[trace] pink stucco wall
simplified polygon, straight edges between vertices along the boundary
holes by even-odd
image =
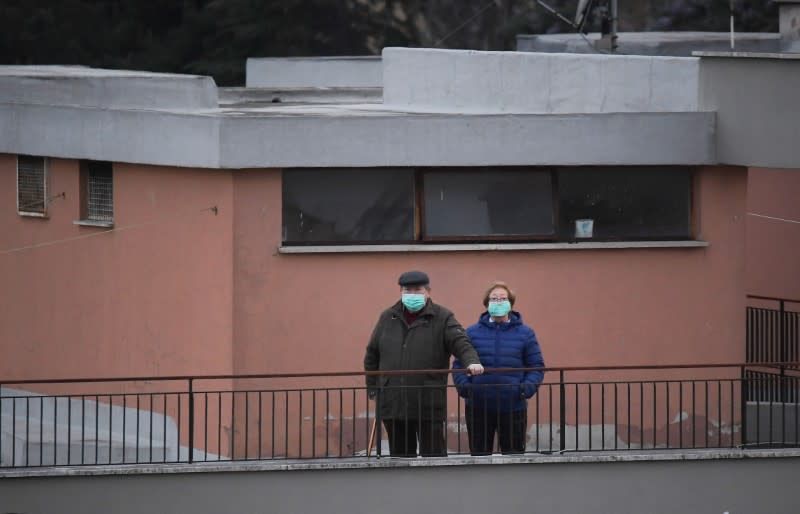
[[[0,345],[16,359],[0,361],[0,375],[8,378],[107,375],[242,373],[360,369],[365,344],[379,311],[397,299],[396,275],[417,267],[430,273],[434,300],[450,307],[466,326],[483,310],[480,301],[485,285],[496,278],[509,281],[518,293],[517,308],[538,332],[548,365],[581,365],[726,361],[742,359],[745,249],[745,172],[739,168],[704,168],[697,172],[694,203],[697,236],[711,245],[700,249],[653,249],[279,255],[281,224],[280,170],[242,170],[234,173],[115,164],[115,232],[79,239],[104,230],[72,225],[78,217],[78,160],[50,160],[51,192],[66,192],[66,198],[52,201],[49,220],[26,218],[15,215],[15,156],[0,156],[4,215],[0,219],[0,239],[4,250],[55,240],[57,244],[1,255]],[[217,205],[218,215],[205,209]]]
[[[21,217],[16,214],[16,156],[0,154],[0,251],[45,243],[51,244],[0,255],[0,355],[0,375],[3,379],[228,373],[232,370],[232,255],[233,187],[230,173],[188,169],[174,169],[124,164],[114,164],[115,230],[73,225],[79,217],[79,164],[78,160],[50,159],[50,188],[53,194],[65,192],[65,198],[52,200],[48,219]],[[203,209],[218,206],[218,215]]]
[[[783,169],[751,168],[748,173],[747,210],[747,281],[746,285],[748,294],[800,300],[800,224],[800,169]],[[800,308],[800,304],[795,304],[792,308]]]

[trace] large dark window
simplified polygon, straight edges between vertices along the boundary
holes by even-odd
[[[442,242],[621,240],[690,239],[691,170],[678,167],[570,167],[558,168],[486,167],[480,168],[303,169],[284,171],[283,176],[283,243],[288,244],[328,244]]]
[[[685,168],[651,167],[585,167],[560,169],[558,174],[559,206],[559,238],[567,240],[579,236],[610,240],[685,239],[690,236],[689,218],[690,208],[690,172]],[[589,233],[580,233],[581,229],[579,220],[590,220],[591,229]]]
[[[346,170],[342,169],[317,169],[313,170],[288,170],[283,173],[283,241],[289,243],[340,243],[413,241],[414,237],[414,171],[409,169]]]
[[[487,170],[483,171],[431,171],[424,173],[424,235],[426,239],[442,238],[525,237],[535,238],[554,234],[552,181],[549,171],[518,170],[512,171]]]

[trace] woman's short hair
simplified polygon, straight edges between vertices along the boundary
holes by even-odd
[[[495,288],[500,288],[504,289],[507,293],[509,301],[512,307],[515,303],[516,295],[507,283],[502,281],[494,281],[486,291],[484,296],[483,303],[485,307],[488,307],[489,299],[491,293]]]

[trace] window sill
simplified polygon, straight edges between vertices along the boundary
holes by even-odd
[[[75,225],[91,227],[108,228],[113,228],[114,224],[113,222],[106,221],[84,220],[76,220],[72,222]]]
[[[593,242],[589,241],[569,243],[564,242],[554,243],[513,243],[469,244],[401,244],[379,245],[335,245],[313,246],[279,246],[278,251],[282,254],[354,253],[431,252],[474,251],[509,251],[532,250],[573,250],[596,249],[621,249],[684,248],[704,248],[709,246],[709,242],[697,240],[690,241],[640,241],[618,242]]]
[[[22,211],[18,211],[18,215],[22,217],[28,217],[44,219],[48,219],[50,217],[45,213],[28,212]]]

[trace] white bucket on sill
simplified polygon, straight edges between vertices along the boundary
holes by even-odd
[[[594,219],[576,219],[575,222],[575,238],[589,238],[593,237],[593,227]]]

